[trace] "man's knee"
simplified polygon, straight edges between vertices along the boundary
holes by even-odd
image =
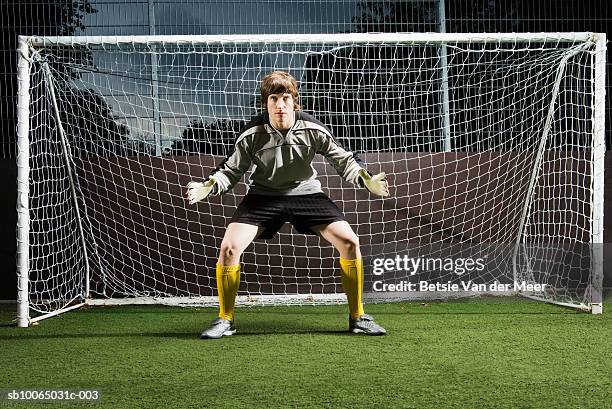
[[[220,249],[220,258],[224,260],[230,260],[240,256],[240,250],[232,241],[228,240],[224,240],[221,244]]]
[[[356,255],[359,251],[359,249],[360,245],[358,237],[355,235],[348,235],[350,236],[342,237],[341,240],[341,245],[342,245],[345,252],[349,254],[354,254]]]

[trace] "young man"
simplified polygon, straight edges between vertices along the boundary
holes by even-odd
[[[191,205],[213,194],[221,195],[230,190],[250,167],[254,165],[249,182],[249,190],[230,221],[221,244],[216,274],[220,308],[218,318],[201,334],[201,338],[217,338],[234,334],[234,304],[240,281],[240,256],[254,239],[271,239],[286,221],[291,222],[299,233],[319,235],[334,246],[339,252],[342,284],[347,297],[350,312],[349,327],[351,332],[372,335],[383,335],[387,332],[364,312],[362,304],[362,285],[363,279],[362,262],[358,238],[339,209],[323,192],[315,170],[311,164],[316,153],[322,154],[343,179],[356,185],[364,186],[373,194],[384,197],[390,195],[384,173],[372,176],[360,166],[355,156],[338,145],[330,132],[322,123],[300,110],[297,80],[287,73],[276,70],[262,79],[261,90],[262,104],[265,104],[265,112],[252,118],[237,137],[234,150],[204,182],[190,182],[187,186],[187,197]]]

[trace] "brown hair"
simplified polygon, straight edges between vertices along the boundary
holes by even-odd
[[[298,86],[297,82],[293,76],[286,72],[282,71],[274,71],[263,78],[260,89],[262,105],[264,110],[267,108],[267,102],[269,95],[276,94],[281,94],[288,93],[292,95],[294,102],[294,110],[300,110]]]

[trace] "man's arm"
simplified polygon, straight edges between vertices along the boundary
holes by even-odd
[[[190,182],[187,186],[187,198],[191,205],[206,198],[210,195],[221,195],[232,189],[238,182],[242,176],[248,169],[252,162],[252,156],[249,149],[247,138],[243,137],[238,139],[233,150],[210,175],[204,182]]]
[[[233,188],[252,164],[252,157],[248,143],[249,138],[245,137],[239,137],[234,147],[234,149],[220,164],[211,174],[210,179],[216,179],[216,189],[212,194],[220,195],[225,193]]]
[[[360,160],[355,154],[348,152],[338,145],[331,135],[323,131],[319,131],[320,145],[318,150],[335,169],[342,178],[349,182],[362,187],[366,187],[371,193],[384,197],[389,196],[388,186],[384,171],[378,174],[373,176],[365,169],[360,166]]]
[[[330,163],[341,177],[352,184],[359,185],[359,172],[362,168],[359,164],[360,160],[356,155],[343,149],[330,134],[322,131],[318,131],[319,145],[318,143],[317,152],[324,156],[326,160]]]

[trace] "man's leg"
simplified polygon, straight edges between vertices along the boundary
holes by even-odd
[[[224,335],[232,335],[235,331],[233,327],[235,300],[238,291],[240,280],[240,257],[244,251],[257,236],[261,232],[262,228],[254,225],[239,223],[230,223],[225,232],[221,245],[219,258],[216,267],[216,271],[217,287],[219,299],[219,311],[218,318],[213,323],[211,327],[202,333],[202,338],[219,338]]]
[[[340,253],[340,263],[342,284],[347,297],[351,318],[357,318],[364,314],[362,299],[363,274],[362,267],[361,255],[359,247],[359,239],[352,229],[348,222],[341,220],[325,225],[314,226],[312,230],[316,232],[327,241],[333,245]]]
[[[387,332],[374,322],[372,318],[364,313],[362,301],[363,277],[363,268],[361,254],[359,246],[359,239],[347,222],[342,220],[325,225],[320,225],[310,228],[330,243],[340,252],[340,261],[341,277],[344,290],[346,294],[350,313],[350,331],[366,333],[370,335],[383,335]]]
[[[216,268],[217,287],[219,296],[219,302],[220,306],[219,317],[231,321],[234,319],[234,310],[235,300],[240,281],[240,258],[243,252],[257,236],[261,228],[257,226],[243,223],[230,223],[227,228],[221,244],[220,253]]]

